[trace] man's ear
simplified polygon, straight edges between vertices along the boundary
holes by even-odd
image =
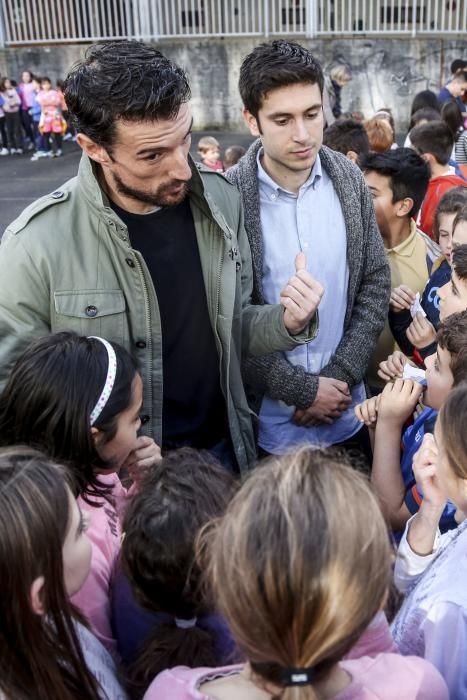
[[[257,118],[252,115],[247,109],[243,109],[242,113],[245,122],[250,131],[253,136],[260,136],[260,131],[259,124]]]
[[[44,615],[45,611],[43,606],[42,595],[45,580],[43,576],[39,576],[41,577],[36,578],[31,585],[30,592],[30,601],[31,607],[34,613],[38,615]]]
[[[112,161],[108,153],[103,146],[100,146],[86,135],[82,133],[78,133],[76,137],[77,142],[89,158],[100,164],[106,165]]]
[[[346,158],[351,161],[355,163],[357,163],[358,159],[358,155],[355,151],[349,150],[346,154]]]
[[[401,200],[396,203],[396,216],[401,217],[406,217],[412,209],[414,205],[414,201],[411,197],[407,197]]]

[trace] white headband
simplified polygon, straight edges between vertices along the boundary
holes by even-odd
[[[197,622],[197,617],[195,617],[191,619],[183,619],[175,617],[175,625],[179,628],[183,629],[187,629],[191,628],[195,626]]]
[[[97,402],[90,415],[90,424],[92,427],[104,408],[109,398],[113,388],[115,380],[117,368],[117,361],[115,352],[111,344],[103,338],[96,336],[88,336],[99,341],[106,347],[108,358],[108,365],[107,374],[104,386]]]

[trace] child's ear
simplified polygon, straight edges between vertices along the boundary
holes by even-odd
[[[101,439],[101,431],[97,428],[93,426],[92,428],[91,426],[91,434],[94,445],[94,447],[98,445]]]
[[[247,109],[243,109],[242,113],[245,122],[250,131],[253,136],[260,136],[260,131],[257,119]]]
[[[34,613],[38,615],[44,615],[45,611],[43,606],[42,595],[45,580],[43,576],[39,576],[41,577],[36,578],[31,585],[30,592],[30,601],[31,607]]]

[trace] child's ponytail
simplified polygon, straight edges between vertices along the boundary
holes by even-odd
[[[201,666],[217,666],[230,661],[222,656],[227,646],[231,650],[233,646],[224,624],[212,611],[211,602],[201,584],[202,571],[195,559],[195,541],[197,534],[205,524],[223,513],[233,493],[234,485],[233,477],[207,452],[199,452],[189,448],[184,448],[168,454],[154,469],[139,493],[134,496],[127,510],[123,524],[122,563],[123,572],[128,576],[135,597],[142,606],[156,614],[153,631],[140,647],[143,649],[127,671],[131,684],[141,695],[156,675],[163,670],[178,665]]]

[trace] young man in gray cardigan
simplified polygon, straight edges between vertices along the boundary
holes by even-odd
[[[240,72],[239,87],[244,106],[244,117],[252,134],[259,137],[239,163],[227,172],[227,177],[241,191],[245,213],[245,225],[251,248],[254,274],[253,303],[277,303],[300,251],[305,254],[307,269],[326,290],[320,306],[320,324],[318,336],[304,348],[245,360],[244,377],[252,400],[262,398],[259,416],[259,446],[265,452],[279,454],[299,444],[358,446],[368,453],[368,436],[354,415],[353,407],[365,397],[364,378],[369,360],[387,316],[390,290],[390,276],[382,241],[376,223],[371,198],[359,169],[343,156],[323,146],[322,69],[308,50],[295,43],[279,40],[255,48],[244,60]]]

